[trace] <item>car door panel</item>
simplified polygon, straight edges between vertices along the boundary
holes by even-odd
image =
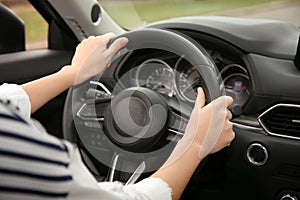
[[[55,50],[51,50],[45,49],[47,50],[37,50],[20,52],[14,53],[4,54],[0,55],[0,68],[1,72],[0,77],[0,83],[7,82],[13,82],[19,84],[38,78],[57,71],[63,66],[67,64],[70,64],[72,56],[72,52],[59,51]]]
[[[0,55],[0,83],[12,83],[21,84],[47,75],[55,72],[61,69],[65,65],[70,64],[73,52],[69,51],[64,51],[52,50],[44,49],[46,50],[41,50],[23,51],[21,52],[4,54]],[[63,93],[52,100],[35,113],[33,114],[33,118],[35,118],[39,121],[46,127],[47,131],[54,135],[58,137],[62,137],[62,130],[61,126],[62,122],[62,116],[63,106],[66,95],[66,93]]]

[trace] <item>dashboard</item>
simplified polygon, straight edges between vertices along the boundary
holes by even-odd
[[[230,146],[217,154],[211,155],[200,164],[183,195],[185,199],[199,199],[205,197],[209,199],[220,199],[226,197],[234,199],[264,199],[279,199],[287,193],[300,195],[299,180],[299,174],[293,173],[300,170],[299,155],[299,101],[300,67],[299,63],[300,47],[298,48],[300,29],[285,23],[269,21],[236,20],[231,18],[205,17],[192,17],[159,22],[149,26],[175,32],[188,39],[198,47],[214,64],[222,83],[223,91],[234,99],[234,103],[242,106],[242,115],[232,120],[236,138]],[[186,60],[184,55],[177,55],[167,51],[156,49],[144,48],[132,51],[128,51],[117,58],[101,77],[103,83],[112,93],[109,98],[128,88],[137,87],[146,87],[170,98],[166,98],[171,116],[168,120],[173,125],[180,125],[178,114],[179,109],[173,109],[180,105],[171,100],[177,99],[184,102],[189,108],[181,106],[180,111],[190,111],[195,102],[197,87],[206,87],[198,70],[198,66],[193,66]],[[86,110],[90,109],[94,112],[94,98],[96,96],[96,110],[105,110],[101,105],[106,103],[101,96],[99,100],[94,93],[86,104]],[[168,142],[174,141],[174,134],[180,133],[182,126],[173,126],[168,131],[174,131],[167,138]],[[90,129],[94,126],[99,127],[98,123],[89,122],[82,125]],[[134,112],[139,121],[144,111]],[[285,34],[279,34],[268,30],[284,30]],[[110,116],[100,112],[95,117]],[[142,106],[133,104],[133,110]],[[181,112],[182,116],[186,117],[188,112]],[[96,118],[100,120],[105,122],[105,118]],[[81,114],[85,117],[84,109]],[[85,131],[83,136],[88,138]],[[95,131],[95,135],[100,133]]]
[[[202,78],[200,74],[194,66],[187,62],[183,55],[177,55],[163,50],[151,49],[144,49],[133,53],[127,57],[125,62],[117,72],[117,80],[122,80],[126,87],[145,87],[156,91],[161,94],[176,98],[186,102],[192,106],[196,100],[197,94],[197,88],[203,86],[202,82]],[[201,42],[198,42],[196,38],[190,38],[193,42],[197,42],[202,45],[205,49],[203,50],[207,57],[215,63],[218,71],[218,76],[221,77],[225,93],[234,99],[234,104],[238,104],[242,107],[245,106],[252,92],[252,82],[245,62],[243,53],[237,49],[223,42],[219,42],[214,41],[210,38],[205,37],[201,37]],[[198,38],[199,40],[199,34],[197,34]]]
[[[214,64],[222,83],[223,91],[234,99],[234,103],[242,106],[242,115],[232,120],[234,132],[236,137],[230,146],[217,154],[210,155],[200,164],[190,181],[183,195],[183,199],[199,199],[205,197],[209,199],[229,198],[234,199],[280,199],[287,194],[296,194],[300,197],[299,178],[300,167],[299,158],[299,99],[300,69],[299,60],[300,50],[299,39],[300,29],[282,22],[241,20],[213,17],[192,17],[159,22],[148,27],[153,28],[159,28],[175,32],[188,39],[198,47]],[[87,95],[89,98],[77,113],[79,117],[86,117],[90,113],[96,113],[96,120],[81,123],[83,127],[91,131],[95,127],[103,127],[101,123],[111,115],[100,111],[105,110],[103,104],[107,104],[107,99],[113,98],[124,90],[126,92],[133,87],[145,87],[155,91],[166,97],[168,108],[171,114],[167,121],[173,126],[166,131],[173,132],[166,137],[168,143],[174,141],[184,128],[179,121],[178,113],[185,117],[190,113],[195,102],[197,87],[206,87],[198,70],[198,66],[193,66],[186,60],[184,55],[179,55],[159,49],[144,48],[132,51],[128,51],[117,58],[101,77],[102,82],[112,94],[104,97],[100,96],[110,92],[102,91],[98,93],[101,98],[97,99],[97,94]],[[140,120],[144,112],[136,108],[145,106],[132,101],[132,106],[136,120]],[[85,139],[90,137],[92,142],[99,134],[98,128],[94,133],[89,135],[85,132],[81,135]],[[103,157],[103,153],[95,152],[100,148],[92,144],[94,155]],[[182,101],[189,107],[179,105],[174,99]],[[282,30],[285,34],[279,34],[275,31],[268,30]],[[108,142],[99,138],[101,145]],[[97,82],[96,88],[100,90],[102,86]],[[88,119],[95,119],[95,115]]]

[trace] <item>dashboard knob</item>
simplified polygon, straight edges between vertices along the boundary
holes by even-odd
[[[297,200],[299,199],[295,196],[290,194],[286,194],[284,195],[279,199],[282,200]]]
[[[256,166],[263,166],[267,161],[269,157],[267,149],[261,144],[259,143],[254,143],[250,145],[247,150],[247,158],[250,163]]]
[[[243,111],[241,106],[237,104],[234,104],[232,105],[228,108],[231,112],[232,113],[232,117],[233,119],[239,117],[241,114],[242,116],[242,113]]]

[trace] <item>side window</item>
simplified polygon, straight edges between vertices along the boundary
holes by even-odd
[[[47,40],[48,24],[32,6],[32,5],[25,0],[0,0],[0,24],[1,28],[0,35],[0,54],[22,51],[26,50],[39,49],[44,49],[48,47]]]

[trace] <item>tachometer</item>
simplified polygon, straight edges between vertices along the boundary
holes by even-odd
[[[190,102],[195,102],[197,95],[197,88],[201,86],[201,81],[200,76],[197,70],[193,67],[189,65],[182,70],[179,75],[179,79],[177,81],[177,85],[179,94],[186,100]]]

